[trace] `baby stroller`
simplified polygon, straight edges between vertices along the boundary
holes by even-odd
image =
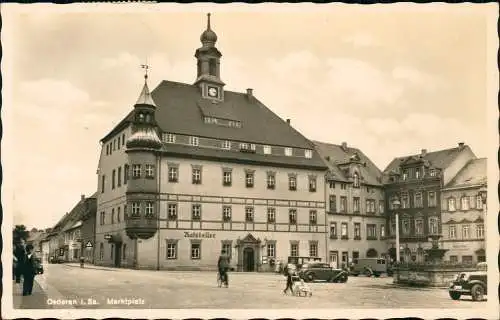
[[[308,296],[311,297],[312,295],[312,291],[310,287],[305,283],[303,279],[300,278],[297,274],[293,274],[291,277],[292,281],[292,289],[295,296],[299,296],[304,297]]]

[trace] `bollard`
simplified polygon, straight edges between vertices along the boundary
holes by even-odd
[[[80,267],[83,268],[84,268],[84,259],[82,256],[80,259]]]

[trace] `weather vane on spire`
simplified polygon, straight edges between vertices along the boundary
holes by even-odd
[[[145,71],[145,73],[144,77],[147,81],[148,75],[148,71],[150,68],[150,67],[147,63],[146,61],[146,64],[141,64],[141,69],[142,67]]]

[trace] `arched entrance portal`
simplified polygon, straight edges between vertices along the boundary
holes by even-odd
[[[245,238],[236,240],[236,244],[237,254],[238,255],[237,262],[237,271],[247,271],[245,272],[259,271],[258,268],[260,256],[261,241],[249,233]]]
[[[249,247],[248,247],[243,250],[243,267],[244,271],[249,272],[250,272],[254,271],[255,263],[255,252],[253,248]]]

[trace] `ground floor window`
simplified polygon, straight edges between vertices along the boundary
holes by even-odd
[[[78,259],[79,257],[79,251],[80,250],[77,249],[73,250],[73,257],[74,259]]]
[[[226,254],[227,255],[231,258],[232,254],[232,246],[231,242],[223,242],[222,245],[222,250],[220,251],[224,251]]]
[[[309,245],[309,256],[312,257],[317,257],[318,255],[318,243],[316,242],[310,242]]]
[[[345,263],[348,261],[348,252],[342,252],[342,262]]]
[[[275,243],[268,243],[267,246],[267,256],[269,257],[273,257],[277,256],[275,254],[276,250]]]
[[[122,255],[122,259],[125,260],[126,258],[126,252],[127,248],[126,244],[123,244]]]
[[[299,244],[297,243],[291,243],[290,246],[290,256],[294,257],[298,257],[299,255]]]
[[[472,256],[468,255],[464,255],[466,256],[462,256],[462,263],[467,264],[472,264],[473,261]]]
[[[166,258],[169,259],[176,259],[177,257],[177,242],[175,241],[167,241],[167,245]]]
[[[191,259],[196,260],[202,259],[201,258],[201,242],[192,242],[191,245]]]
[[[110,256],[111,260],[113,260],[114,254],[114,246],[115,245],[111,244]]]

